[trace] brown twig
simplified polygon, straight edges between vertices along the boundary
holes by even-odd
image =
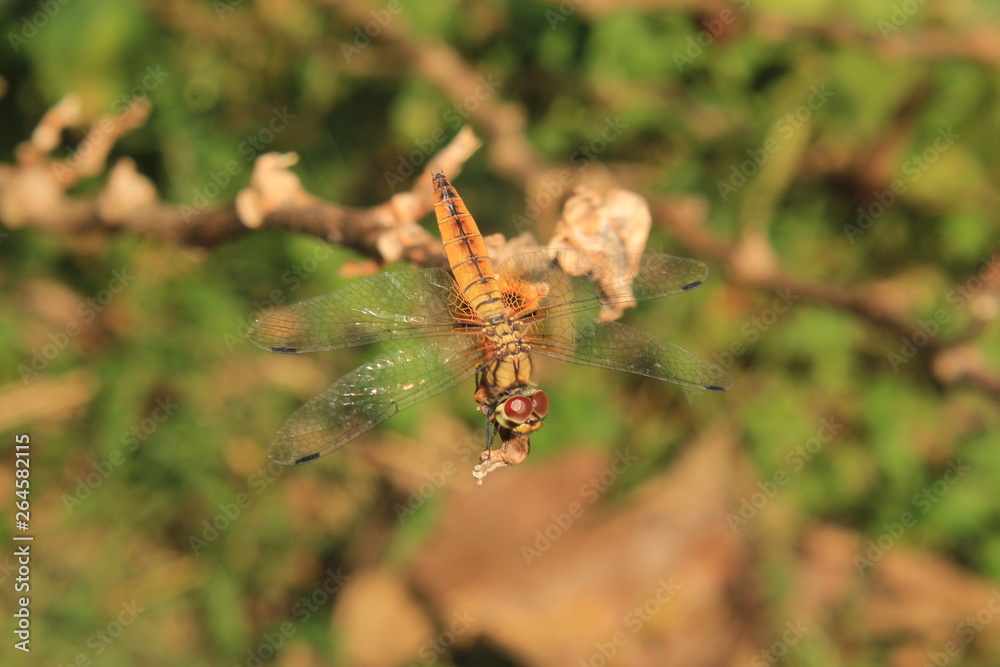
[[[493,80],[489,74],[483,75],[470,68],[452,48],[444,43],[414,38],[403,25],[405,19],[398,17],[381,27],[377,40],[395,51],[402,61],[413,67],[422,78],[440,89],[484,133],[493,164],[499,173],[526,189],[552,169],[537,153],[525,134],[527,118],[519,106],[501,100],[498,88],[503,83]],[[371,8],[360,3],[327,0],[334,10],[350,23],[363,25],[371,20]]]
[[[1000,399],[1000,375],[989,369],[979,353],[964,342],[970,337],[966,333],[958,334],[955,343],[940,340],[919,327],[877,296],[865,291],[852,291],[842,287],[812,282],[794,277],[781,267],[766,241],[752,235],[745,236],[740,242],[733,244],[722,239],[703,224],[707,208],[687,196],[653,204],[654,218],[660,221],[682,245],[701,256],[710,256],[725,267],[731,280],[737,284],[752,288],[770,291],[784,289],[806,300],[850,312],[910,342],[921,351],[920,357],[935,379],[942,384],[952,384],[962,380]],[[994,277],[994,288],[1000,286],[1000,270]],[[984,299],[996,298],[984,293]],[[971,328],[981,330],[977,322]]]
[[[0,218],[10,227],[29,226],[61,234],[131,232],[193,247],[211,247],[239,238],[255,229],[274,228],[299,232],[354,249],[379,263],[402,260],[421,266],[445,266],[445,257],[439,241],[416,222],[432,209],[431,172],[444,171],[454,176],[481,142],[466,127],[431,162],[409,191],[397,193],[387,202],[368,208],[349,208],[321,200],[305,191],[296,175],[288,170],[298,159],[294,154],[264,154],[256,161],[250,183],[232,202],[211,210],[162,203],[153,184],[137,172],[132,160],[120,160],[111,170],[107,185],[92,199],[65,195],[68,185],[100,171],[116,138],[142,124],[150,109],[138,104],[116,117],[100,119],[86,135],[95,149],[86,160],[53,160],[48,156],[63,129],[79,121],[72,98],[66,98],[44,117],[31,140],[18,148],[16,165],[0,165]],[[701,256],[709,256],[725,266],[735,284],[762,290],[788,289],[807,300],[850,312],[909,341],[920,341],[921,359],[939,383],[950,384],[963,380],[995,396],[1000,396],[1000,380],[968,343],[971,336],[967,331],[950,343],[929,335],[877,295],[798,279],[782,269],[765,236],[750,229],[737,244],[722,240],[703,225],[707,208],[693,198],[677,198],[654,206],[654,214],[686,248]],[[622,226],[594,227],[594,219],[609,225],[613,207],[600,216],[585,215],[576,221],[565,217],[563,230],[551,243],[577,245],[582,233],[601,239]],[[509,240],[495,234],[487,239],[491,251],[501,257],[542,247],[528,234]],[[994,299],[1000,280],[999,274],[986,283],[982,299]],[[640,224],[623,243],[635,253],[636,239],[645,238]],[[564,208],[565,212],[594,196],[582,191]]]
[[[234,201],[213,209],[170,205],[161,201],[154,185],[137,171],[132,160],[120,160],[112,169],[107,183],[95,198],[67,196],[66,190],[83,178],[103,171],[108,153],[117,138],[141,125],[150,111],[147,103],[133,105],[117,116],[103,118],[94,123],[81,144],[89,147],[81,158],[52,159],[49,154],[57,145],[63,129],[79,123],[79,108],[73,97],[67,97],[45,115],[30,140],[18,147],[16,165],[0,165],[0,217],[8,227],[33,227],[53,233],[74,234],[86,232],[134,232],[178,244],[209,248],[236,239],[257,228],[280,228],[308,234],[358,251],[381,262],[403,260],[426,266],[443,265],[444,255],[439,242],[416,222],[432,208],[430,173],[433,168],[455,176],[480,143],[470,129],[464,128],[438,155],[409,191],[398,193],[387,202],[368,208],[343,207],[309,195],[289,168],[297,160],[295,155],[263,154],[256,162],[249,186],[239,193]]]

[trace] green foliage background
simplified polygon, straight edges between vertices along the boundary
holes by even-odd
[[[4,226],[0,250],[0,382],[11,391],[84,371],[94,393],[78,408],[40,420],[11,402],[5,452],[20,431],[32,434],[32,515],[37,537],[32,590],[38,664],[71,664],[80,654],[100,665],[245,664],[247,650],[322,580],[322,572],[372,557],[363,541],[373,520],[395,528],[392,505],[403,497],[355,453],[269,478],[265,453],[270,434],[310,395],[375,352],[361,349],[321,355],[291,367],[308,379],[288,380],[276,362],[241,338],[256,308],[276,287],[289,302],[329,292],[348,282],[337,269],[358,255],[293,234],[265,231],[202,253],[131,235],[64,236]],[[996,282],[972,300],[948,299],[997,252],[998,60],[960,47],[977,27],[1000,31],[1000,14],[990,2],[927,3],[911,15],[888,3],[766,2],[611,9],[608,3],[532,2],[403,2],[391,25],[420,49],[446,43],[476,74],[497,81],[497,99],[516,104],[526,117],[525,135],[543,161],[564,166],[614,118],[627,128],[587,169],[609,171],[615,182],[654,201],[686,194],[706,203],[709,229],[731,243],[753,229],[762,232],[788,275],[858,294],[883,293],[910,321],[939,322],[941,345],[968,335],[986,370],[1000,368]],[[707,285],[689,295],[642,307],[628,320],[722,363],[735,343],[732,395],[688,400],[678,388],[589,369],[554,367],[545,378],[554,409],[527,465],[543,465],[568,448],[611,450],[627,440],[644,459],[611,494],[625,498],[670,464],[678,449],[709,423],[731,426],[761,481],[789,468],[788,454],[816,435],[825,417],[844,427],[782,490],[787,522],[761,545],[763,587],[779,606],[797,536],[815,522],[830,522],[875,539],[906,511],[920,516],[903,541],[989,582],[1000,578],[1000,506],[994,486],[1000,472],[998,395],[962,381],[942,384],[922,351],[903,364],[890,360],[905,345],[897,334],[850,311],[804,297],[766,324],[776,291],[748,286],[708,259],[714,272]],[[131,157],[170,203],[223,205],[248,183],[253,158],[263,150],[298,152],[297,173],[310,193],[348,206],[371,206],[399,191],[386,177],[442,127],[450,139],[459,128],[454,99],[416,71],[408,54],[376,36],[364,46],[352,18],[386,5],[287,1],[0,2],[0,67],[9,89],[0,102],[4,163],[51,105],[70,91],[79,95],[89,118],[119,107],[153,70],[167,73],[147,94],[154,112],[145,126],[119,140],[111,158]],[[486,142],[455,182],[483,230],[513,235],[512,215],[525,209],[524,185],[497,167],[488,134],[470,120]],[[377,447],[384,438],[419,438],[429,414],[447,413],[477,435],[480,425],[465,387],[400,416],[351,447]],[[342,641],[327,604],[309,613],[293,645],[303,664],[331,664]],[[876,640],[852,649],[813,636],[793,651],[788,664],[884,664]],[[376,556],[402,566],[436,525],[437,497]],[[907,189],[864,233],[851,234],[859,212],[894,178]],[[959,457],[971,470],[923,511],[913,501]],[[190,539],[243,494],[250,500],[236,521],[199,550]],[[21,371],[70,321],[83,329],[33,378]],[[148,609],[111,645],[94,638],[133,597]],[[77,306],[108,288],[115,270],[134,277],[90,323]],[[770,138],[779,146],[733,193],[719,189]],[[655,220],[649,248],[696,257]],[[694,47],[711,20],[728,6],[736,19],[703,47]],[[959,138],[921,168],[912,167],[948,127]],[[253,147],[275,113],[295,116],[266,146]],[[788,120],[822,86],[831,96],[803,120]],[[977,645],[957,664],[996,665],[997,654]],[[80,484],[111,461],[113,471],[93,491]],[[73,195],[90,196],[106,182],[102,175],[78,186]],[[917,39],[933,31],[948,43],[935,52]],[[208,186],[235,160],[239,170],[216,190]],[[534,230],[543,240],[555,221],[549,211]],[[59,153],[69,156],[82,136],[69,133]],[[471,660],[447,653],[439,664],[488,664]],[[12,457],[6,457],[0,490],[13,478]],[[21,660],[7,633],[0,654]],[[871,147],[890,145],[883,164],[872,158]],[[30,38],[23,21],[43,13]],[[309,504],[287,487],[305,484]],[[177,404],[158,422],[157,406]],[[13,600],[7,573],[2,597]],[[12,507],[12,486],[0,506]]]

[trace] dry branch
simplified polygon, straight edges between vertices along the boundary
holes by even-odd
[[[979,352],[967,344],[982,328],[982,320],[996,318],[997,302],[1000,297],[1000,271],[996,271],[975,297],[981,304],[971,304],[970,308],[977,317],[968,330],[955,337],[955,343],[930,336],[910,319],[899,312],[876,293],[860,288],[855,290],[806,280],[793,276],[781,267],[766,240],[752,233],[746,234],[735,244],[721,239],[703,224],[707,208],[688,196],[653,205],[654,217],[662,223],[682,245],[701,256],[710,256],[725,267],[733,283],[757,290],[771,291],[785,289],[806,300],[851,313],[908,341],[926,341],[919,345],[922,364],[940,384],[945,385],[963,381],[1000,399],[1000,374],[989,368]]]
[[[191,247],[212,247],[241,237],[257,229],[282,229],[306,234],[356,250],[379,263],[401,260],[420,266],[445,266],[445,256],[439,240],[416,223],[432,209],[431,173],[440,170],[454,177],[481,143],[469,128],[464,128],[428,165],[409,191],[399,192],[384,203],[367,208],[344,207],[309,194],[290,170],[298,158],[293,154],[264,154],[256,161],[250,182],[233,201],[211,210],[162,203],[154,185],[126,158],[112,168],[106,186],[93,198],[68,196],[65,190],[83,178],[100,173],[116,138],[142,124],[150,111],[146,103],[134,105],[118,116],[101,118],[93,124],[81,145],[90,146],[86,154],[58,161],[50,156],[63,129],[79,122],[79,109],[73,97],[67,97],[43,117],[32,138],[17,149],[15,165],[0,165],[0,220],[10,227],[31,227],[60,234],[131,232]],[[683,246],[699,256],[710,256],[727,268],[734,283],[756,290],[789,289],[803,299],[852,313],[907,340],[919,339],[921,328],[876,294],[802,280],[782,269],[763,231],[748,229],[736,244],[719,238],[703,224],[707,208],[692,198],[677,198],[654,208],[655,215]],[[611,192],[606,201],[579,187],[565,206],[559,228],[548,246],[613,249],[636,253],[644,246],[650,219],[643,200],[633,193]],[[966,383],[1000,398],[1000,376],[990,370],[969,342],[983,328],[982,321],[996,317],[1000,275],[994,275],[983,287],[972,310],[978,320],[952,343],[933,337],[920,345],[923,364],[940,384]],[[509,240],[497,234],[486,238],[495,258],[542,247],[532,236],[525,234]],[[537,164],[521,174],[536,173]]]
[[[431,170],[441,170],[455,176],[480,143],[469,128],[462,129],[407,192],[396,193],[388,202],[368,208],[349,208],[326,202],[306,192],[296,176],[287,169],[298,159],[293,155],[264,154],[256,161],[250,184],[233,201],[214,209],[170,205],[161,201],[154,185],[137,171],[132,160],[120,160],[111,170],[107,183],[95,197],[75,197],[65,193],[72,185],[103,170],[111,147],[119,136],[141,125],[150,112],[147,103],[133,105],[118,116],[101,118],[91,126],[75,154],[60,161],[49,156],[64,129],[80,122],[76,99],[68,96],[45,115],[30,140],[18,147],[16,165],[0,165],[0,219],[11,228],[30,227],[61,234],[132,232],[187,246],[210,247],[239,238],[255,229],[276,228],[304,233],[353,249],[380,261],[406,260],[424,266],[444,265],[444,254],[439,242],[416,222],[432,209]]]

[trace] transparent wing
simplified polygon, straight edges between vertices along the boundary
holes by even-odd
[[[450,274],[441,268],[411,271],[391,271],[357,281],[330,294],[302,301],[276,311],[253,324],[246,335],[255,345],[270,351],[290,353],[337,349],[381,341],[451,335],[456,313],[468,310]]]
[[[676,345],[660,339],[645,331],[614,322],[579,321],[572,318],[536,321],[527,337],[533,350],[543,355],[577,364],[632,373],[698,389],[713,391],[725,391],[733,388],[733,380],[722,368]]]
[[[341,378],[322,393],[305,404],[289,418],[276,435],[269,448],[269,457],[275,462],[286,465],[305,463],[336,450],[395,414],[442,392],[471,377],[486,361],[479,336],[455,336],[448,340],[433,342],[411,350],[402,350],[365,364]]]
[[[587,310],[601,306],[607,312],[620,312],[621,308],[633,305],[635,301],[664,297],[693,289],[704,282],[708,274],[708,267],[700,261],[663,254],[613,255],[566,249],[549,249],[512,256],[502,263],[497,271],[502,284],[516,292],[529,295],[525,302],[531,303],[531,295],[538,299],[524,310],[530,312],[537,308],[537,317],[554,317]]]

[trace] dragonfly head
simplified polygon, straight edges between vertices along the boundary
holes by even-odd
[[[535,389],[512,395],[501,400],[493,414],[498,425],[515,433],[530,433],[541,427],[542,422],[547,415],[549,408],[549,401],[544,391]]]

